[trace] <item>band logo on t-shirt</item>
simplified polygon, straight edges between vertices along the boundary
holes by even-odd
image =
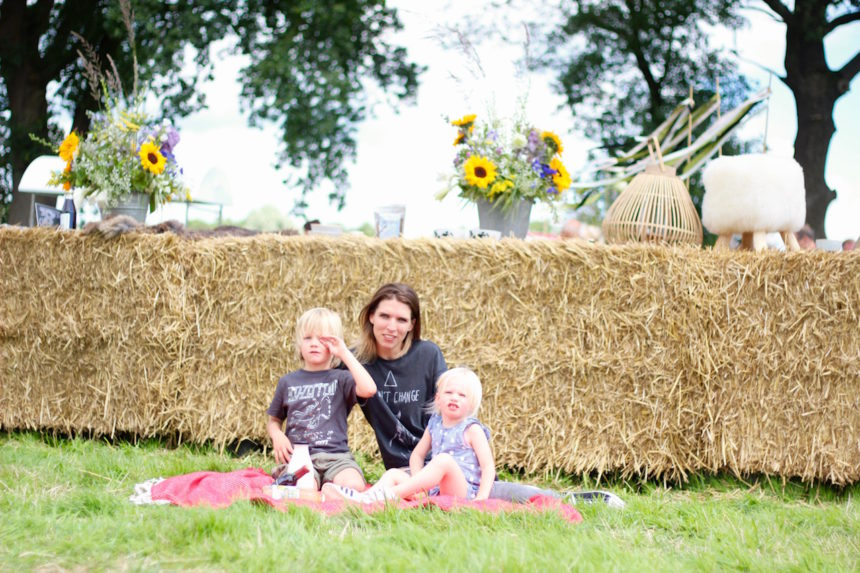
[[[298,386],[292,386],[288,388],[288,402],[292,403],[298,400],[307,399],[313,399],[318,400],[327,397],[333,396],[337,390],[337,380],[325,383],[310,384]]]

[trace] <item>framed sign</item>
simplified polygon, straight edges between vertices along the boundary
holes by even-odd
[[[60,220],[61,211],[51,206],[38,203],[34,204],[35,211],[36,225],[40,227],[58,227],[60,224],[61,218]]]

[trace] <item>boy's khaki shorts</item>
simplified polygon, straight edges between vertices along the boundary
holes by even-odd
[[[326,453],[324,452],[311,455],[311,459],[314,472],[314,477],[319,485],[333,481],[335,476],[344,470],[351,468],[356,469],[363,478],[364,476],[361,469],[350,452],[336,453]]]

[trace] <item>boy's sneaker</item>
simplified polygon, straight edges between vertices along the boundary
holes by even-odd
[[[594,491],[569,491],[564,494],[564,500],[572,505],[580,503],[585,504],[590,504],[598,502],[604,502],[607,506],[619,509],[623,509],[626,505],[624,501],[615,494],[605,491],[596,490]]]
[[[325,497],[333,499],[339,499],[351,503],[363,503],[361,500],[363,493],[357,491],[351,488],[335,484],[331,482],[328,482],[322,485],[321,491]]]

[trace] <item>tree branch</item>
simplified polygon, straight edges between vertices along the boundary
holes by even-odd
[[[786,82],[786,78],[772,68],[764,65],[757,61],[743,56],[735,49],[731,49],[730,53],[734,55],[738,60],[742,60],[747,62],[772,75],[784,83]]]
[[[784,21],[779,17],[771,10],[766,9],[761,7],[749,5],[743,5],[741,9],[751,12],[755,12],[760,13],[766,16],[775,22],[781,23]]]
[[[825,36],[838,27],[852,22],[860,20],[860,11],[843,14],[829,22],[827,24],[825,28]]]
[[[772,10],[786,23],[793,17],[793,13],[779,0],[762,0]]]
[[[858,52],[837,72],[840,83],[844,83],[845,91],[848,91],[848,85],[857,74],[860,73],[860,52]]]

